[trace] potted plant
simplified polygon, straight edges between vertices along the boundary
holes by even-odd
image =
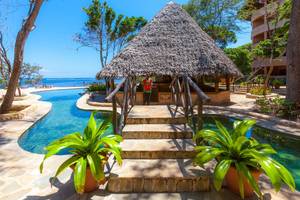
[[[194,138],[195,140],[202,139],[201,144],[195,147],[197,154],[194,160],[195,164],[202,166],[216,157],[217,164],[214,170],[213,179],[216,190],[220,190],[224,178],[226,179],[227,185],[230,190],[236,193],[240,193],[242,198],[252,196],[254,191],[261,198],[261,193],[257,183],[260,173],[263,172],[270,178],[272,184],[278,192],[283,182],[287,184],[293,192],[295,189],[295,183],[293,178],[289,171],[282,165],[269,156],[277,152],[268,144],[261,144],[253,138],[247,138],[246,135],[247,131],[257,122],[247,119],[242,121],[235,121],[233,130],[227,130],[220,122],[216,121],[216,125],[219,131],[207,130],[202,130],[197,133]]]
[[[56,154],[65,149],[68,149],[73,155],[60,165],[57,170],[54,177],[57,177],[61,172],[70,167],[74,170],[74,184],[75,188],[78,193],[89,192],[97,189],[100,184],[105,182],[104,165],[107,161],[109,155],[113,155],[118,163],[118,164],[122,164],[121,151],[119,144],[122,140],[121,136],[113,134],[109,135],[105,133],[110,125],[110,120],[103,120],[98,126],[94,117],[94,113],[92,113],[83,134],[77,132],[64,136],[64,137],[53,142],[45,148],[47,152],[40,166],[40,171],[42,174],[44,161],[48,158]]]

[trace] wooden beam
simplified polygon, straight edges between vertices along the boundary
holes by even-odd
[[[198,130],[201,130],[203,127],[203,104],[202,100],[198,97],[198,104],[197,108],[198,112]]]
[[[123,96],[123,102],[121,110],[121,114],[119,127],[119,131],[122,132],[122,130],[125,124],[126,116],[127,109],[128,105],[127,103],[128,97],[127,92],[128,94],[128,79],[125,79],[124,91]]]
[[[182,81],[183,86],[184,90],[185,108],[184,106],[185,116],[187,119],[187,121],[189,116],[188,114],[189,104],[188,97],[189,99],[188,94],[188,90],[186,82],[187,84],[187,80],[185,76]]]
[[[194,130],[196,130],[197,129],[195,120],[193,108],[193,104],[190,90],[189,84],[187,80],[187,78],[185,78],[185,87],[187,91],[188,99],[188,104],[189,106],[192,119],[192,122]]]
[[[196,83],[194,83],[190,77],[186,77],[189,84],[196,92],[200,100],[201,98],[202,100],[202,102],[206,102],[210,100],[210,98],[198,87]]]
[[[125,78],[124,77],[121,81],[113,91],[113,92],[110,93],[105,99],[105,100],[110,101],[115,94],[116,96],[116,94],[120,89],[127,79]]]
[[[230,89],[230,78],[228,77],[226,77],[226,90],[229,91]]]
[[[116,98],[115,94],[112,98],[113,113],[112,114],[112,121],[114,133],[117,134],[118,132],[117,116],[117,107],[116,102]],[[115,84],[113,79],[111,79],[110,82],[110,88],[113,90],[115,88]]]
[[[215,92],[219,92],[219,79],[217,77],[215,80]]]

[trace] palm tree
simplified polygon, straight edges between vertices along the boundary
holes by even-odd
[[[288,67],[287,68],[287,99],[296,103],[300,106],[300,86],[299,82],[300,78],[300,1],[298,0],[293,0],[292,3],[292,10],[290,22],[289,36],[287,50]]]

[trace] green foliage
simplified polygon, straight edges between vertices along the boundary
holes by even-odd
[[[73,153],[73,156],[69,158],[59,166],[56,172],[55,177],[56,177],[62,172],[69,167],[74,167],[74,182],[75,188],[78,193],[83,193],[84,189],[86,173],[87,168],[89,168],[95,180],[99,182],[104,179],[104,169],[103,163],[107,160],[108,153],[112,153],[118,163],[121,164],[122,162],[121,153],[121,149],[119,144],[122,140],[122,137],[118,135],[106,135],[105,132],[109,128],[110,124],[110,120],[104,121],[97,125],[96,121],[94,117],[94,113],[92,113],[83,134],[77,132],[64,136],[64,137],[53,142],[45,148],[47,152],[40,166],[40,172],[42,173],[43,169],[44,161],[48,158],[56,154],[65,149],[71,149],[70,152]]]
[[[259,84],[263,84],[265,82],[265,78],[261,75],[257,75],[259,76],[256,76],[253,80],[254,83]]]
[[[105,0],[102,4],[99,0],[93,0],[91,5],[87,8],[83,9],[86,14],[88,18],[85,24],[85,28],[83,33],[76,35],[75,40],[85,46],[94,48],[100,52],[100,59],[102,67],[106,66],[108,57],[111,56],[113,57],[117,53],[139,32],[142,27],[146,25],[147,21],[142,17],[128,17],[121,14],[117,14],[107,3]]]
[[[40,71],[42,68],[41,66],[35,65],[31,65],[28,63],[24,63],[22,67],[21,66],[20,82],[23,83],[32,85],[36,85],[36,84],[40,83],[43,77],[40,73]]]
[[[253,54],[258,57],[269,58],[272,56],[275,58],[282,56],[286,48],[287,42],[287,38],[280,36],[274,36],[274,38],[272,39],[266,39],[258,43],[253,49]]]
[[[235,64],[240,70],[244,75],[249,75],[251,72],[251,68],[253,59],[251,51],[252,49],[252,45],[253,44],[249,43],[236,48],[225,48],[224,51],[227,55]]]
[[[88,92],[95,92],[102,91],[106,91],[106,85],[104,84],[98,83],[100,84],[96,83],[95,84],[91,84],[87,89]]]
[[[297,113],[295,111],[297,107],[296,108],[296,104],[284,98],[277,97],[275,98],[267,98],[263,97],[256,100],[256,105],[258,106],[259,112],[265,113],[266,114],[270,114],[274,116],[286,118],[291,119],[293,119],[297,117]]]
[[[197,140],[201,139],[204,143],[194,149],[198,152],[194,160],[195,164],[202,166],[206,163],[214,159],[218,162],[214,170],[213,178],[215,187],[218,191],[221,189],[222,183],[230,167],[235,167],[239,175],[240,196],[244,199],[244,192],[243,177],[247,180],[254,190],[257,195],[262,196],[258,185],[254,178],[251,174],[251,170],[255,169],[260,171],[264,171],[266,175],[270,178],[272,184],[278,192],[283,183],[287,184],[293,192],[295,189],[295,182],[290,172],[282,165],[270,157],[272,154],[276,154],[276,151],[268,144],[261,144],[253,138],[247,138],[246,133],[256,122],[253,120],[246,119],[242,121],[234,121],[234,130],[227,130],[220,122],[216,121],[218,131],[206,129],[201,130],[195,135],[194,140]]]
[[[183,7],[196,21],[203,30],[214,39],[217,44],[222,48],[224,48],[230,43],[235,43],[237,40],[235,33],[240,30],[239,26],[237,24],[238,19],[237,16],[237,12],[240,8],[242,4],[242,0],[189,0],[187,4],[183,5]]]
[[[271,82],[273,86],[280,86],[284,85],[284,82],[280,79],[273,79],[275,80],[271,80],[273,81]]]
[[[260,1],[254,0],[245,0],[244,3],[244,4],[238,12],[238,17],[243,20],[250,21],[251,21],[251,17],[253,12],[256,10],[257,10],[263,6],[264,5],[258,2]]]
[[[266,91],[264,87],[262,87],[258,86],[260,87],[255,87],[251,89],[250,90],[249,92],[254,95],[266,95],[271,93],[271,90],[270,89],[266,89]]]

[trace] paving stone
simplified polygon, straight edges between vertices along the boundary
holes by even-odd
[[[22,197],[27,196],[25,195],[31,191],[31,189],[29,188],[24,188],[26,189],[22,189],[14,192],[15,193],[8,194],[7,192],[3,194],[7,194],[9,195],[1,196],[0,195],[0,199],[7,200],[12,200],[21,199],[25,199],[20,197]]]
[[[16,181],[11,181],[5,185],[4,186],[1,190],[2,193],[8,194],[12,192],[20,189],[21,188],[21,184],[20,186]]]

